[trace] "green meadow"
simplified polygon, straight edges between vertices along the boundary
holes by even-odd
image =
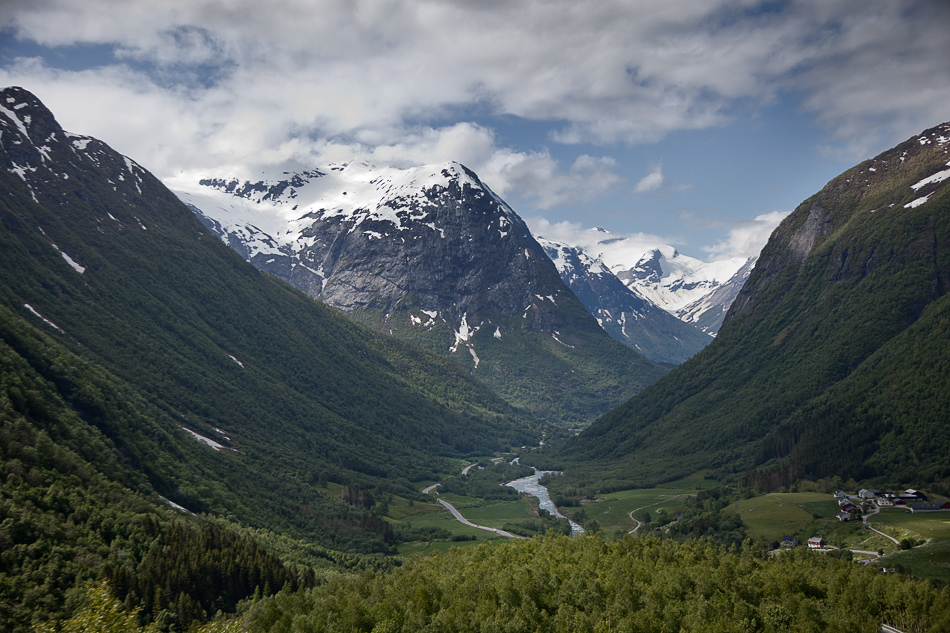
[[[609,534],[617,530],[631,531],[638,524],[630,518],[630,513],[644,509],[653,514],[658,510],[663,509],[673,514],[682,504],[685,497],[695,495],[693,491],[683,491],[666,488],[654,488],[652,489],[638,489],[615,492],[605,495],[578,508],[570,508],[562,509],[566,515],[582,508],[588,519],[593,519],[598,522],[602,531]]]
[[[780,540],[785,535],[795,535],[816,519],[812,513],[803,504],[820,505],[828,499],[828,495],[819,493],[780,493],[766,495],[738,501],[731,506],[739,516],[749,535],[755,541],[771,542]]]
[[[924,544],[918,545],[908,550],[899,550],[881,558],[879,563],[883,566],[900,566],[905,572],[921,578],[937,580],[946,583],[950,582],[950,513],[945,512],[925,513],[908,513],[903,510],[892,509],[884,511],[870,519],[870,523],[877,529],[899,539],[909,539],[926,540]]]

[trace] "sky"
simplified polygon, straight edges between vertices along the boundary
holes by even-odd
[[[540,235],[572,243],[596,227],[648,244],[667,244],[705,261],[756,255],[779,220],[841,171],[950,118],[950,3],[945,0],[589,0],[160,0],[1,0],[0,5],[0,85],[24,86],[46,104],[67,131],[96,136],[170,184],[206,177],[249,178],[359,159],[401,167],[457,160],[472,169]]]

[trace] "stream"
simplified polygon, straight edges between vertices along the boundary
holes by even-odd
[[[535,468],[535,474],[509,482],[505,485],[515,488],[519,492],[529,494],[538,498],[540,508],[545,510],[559,518],[567,518],[560,514],[550,498],[547,488],[539,483],[539,479],[548,474],[558,472],[556,471],[539,471]],[[585,528],[571,520],[567,519],[570,523],[572,536],[583,533]]]

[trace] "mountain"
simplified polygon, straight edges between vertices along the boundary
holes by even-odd
[[[612,337],[625,343],[652,360],[663,363],[680,364],[699,351],[712,340],[710,336],[687,324],[630,290],[599,260],[592,259],[582,249],[539,237],[538,241],[557,268],[562,279],[600,324]]]
[[[843,173],[802,204],[775,229],[712,344],[629,402],[596,421],[586,432],[559,448],[559,458],[587,482],[612,480],[612,485],[643,485],[708,469],[722,478],[744,474],[744,481],[763,490],[785,485],[801,477],[832,477],[925,483],[948,479],[950,384],[948,320],[950,304],[950,124],[943,123]]]
[[[676,311],[677,316],[686,322],[705,332],[715,335],[721,326],[727,312],[750,275],[757,258],[751,257],[729,278],[704,295]]]
[[[641,238],[616,235],[600,227],[573,233],[568,239],[572,248],[583,250],[588,258],[600,261],[636,295],[665,310],[674,316],[712,336],[716,334],[725,314],[755,263],[755,258],[736,257],[710,262],[706,262],[681,254],[673,246],[645,243]]]
[[[477,376],[513,404],[527,408],[546,420],[580,426],[639,391],[667,371],[609,337],[561,280],[553,264],[518,215],[465,167],[455,162],[407,169],[379,168],[360,161],[258,180],[208,179],[176,185],[178,194],[207,226],[252,264],[285,280],[310,295],[376,329],[450,357]]]
[[[4,433],[2,461],[31,489],[50,485],[26,465],[43,458],[54,464],[61,448],[83,456],[101,475],[158,504],[159,495],[187,511],[211,513],[257,529],[277,530],[325,547],[358,551],[389,551],[393,530],[370,509],[332,498],[326,482],[384,494],[416,494],[413,482],[455,468],[450,459],[537,441],[542,424],[516,410],[452,362],[363,327],[271,276],[260,273],[211,234],[182,202],[144,168],[96,139],[63,131],[50,112],[28,91],[9,87],[0,92],[0,344],[3,364],[0,404]],[[6,480],[11,494],[20,494],[15,478]]]
[[[704,262],[682,255],[672,247],[662,246],[645,252],[632,267],[627,262],[613,260],[610,268],[631,290],[655,303],[684,321],[711,335],[715,336],[732,301],[746,280],[756,259],[733,258],[714,262]]]

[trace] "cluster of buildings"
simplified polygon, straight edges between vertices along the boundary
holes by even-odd
[[[870,510],[874,508],[897,507],[905,507],[912,513],[950,511],[950,500],[930,502],[926,494],[920,491],[910,489],[896,492],[891,490],[861,489],[857,494],[852,496],[841,490],[835,491],[834,496],[838,502],[840,511],[836,517],[841,521],[848,521],[854,515]],[[820,536],[808,538],[807,546],[813,549],[822,548],[827,544]],[[797,539],[791,536],[785,536],[782,543],[783,547],[796,547],[800,544]]]
[[[896,493],[890,490],[883,491],[872,489],[863,489],[858,491],[857,497],[872,502],[880,508],[897,506],[908,508],[912,513],[942,511],[950,511],[950,501],[929,502],[927,495],[920,491],[910,489]]]

